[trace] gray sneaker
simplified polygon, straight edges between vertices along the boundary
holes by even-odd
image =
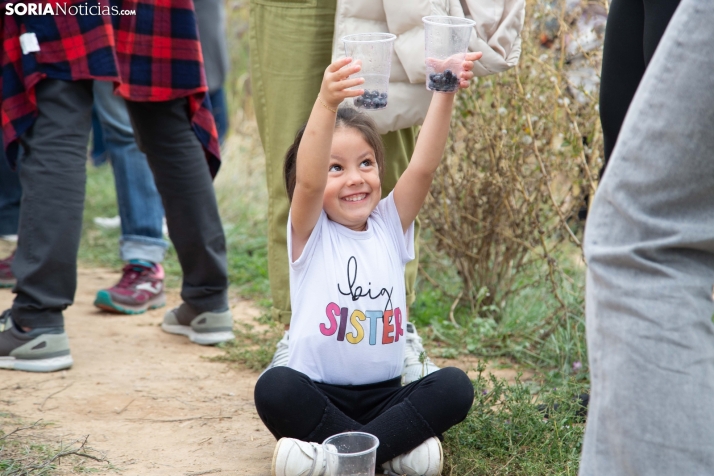
[[[50,372],[70,368],[73,363],[69,347],[68,337],[62,328],[52,329],[53,328],[34,329],[28,332],[21,332],[14,325],[10,311],[5,311],[0,317],[0,369],[17,370],[35,372]]]
[[[187,336],[192,342],[202,345],[213,345],[234,339],[232,314],[230,310],[219,312],[204,312],[197,315],[187,304],[183,303],[180,306],[169,311],[165,314],[161,329],[168,333]]]

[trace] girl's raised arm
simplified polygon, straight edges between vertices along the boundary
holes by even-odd
[[[346,89],[364,83],[364,78],[346,79],[351,75],[359,71],[361,66],[357,63],[351,64],[351,58],[343,58],[331,64],[325,71],[319,95],[315,102],[298,149],[296,161],[296,183],[291,204],[292,248],[293,261],[298,259],[302,252],[314,227],[318,220],[323,206],[323,195],[327,180],[337,108],[345,98],[360,96],[365,92],[359,89],[349,90]]]
[[[394,189],[394,199],[400,218],[403,230],[406,231],[416,217],[423,204],[433,179],[434,174],[443,155],[448,135],[455,94],[443,93],[434,93],[428,112],[418,137],[413,155],[407,168],[399,179]],[[466,54],[460,79],[459,88],[463,89],[469,87],[469,82],[473,77],[473,63],[481,57],[481,52]]]

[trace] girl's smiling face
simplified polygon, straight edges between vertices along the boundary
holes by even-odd
[[[329,218],[334,221],[356,231],[362,231],[366,229],[367,219],[378,204],[381,198],[381,185],[378,166],[376,162],[374,150],[365,140],[359,131],[351,128],[339,128],[334,131],[329,167],[328,176],[323,198],[323,207]]]

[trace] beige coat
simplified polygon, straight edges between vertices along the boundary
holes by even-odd
[[[505,71],[517,64],[521,49],[521,34],[525,13],[525,0],[338,0],[333,45],[333,60],[344,56],[344,46],[340,38],[350,34],[373,32],[388,32],[396,35],[389,87],[389,103],[386,109],[379,111],[368,111],[377,123],[381,134],[423,123],[432,93],[425,88],[425,66],[423,17],[431,15],[446,15],[470,18],[476,22],[475,33],[471,36],[470,51],[483,51],[483,58],[475,65],[474,72],[478,77]]]

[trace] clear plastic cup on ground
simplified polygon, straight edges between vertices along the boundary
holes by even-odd
[[[360,432],[347,432],[332,436],[323,442],[323,446],[327,460],[328,473],[332,476],[375,476],[376,452],[380,440],[371,434]]]
[[[465,18],[445,16],[429,16],[422,18],[425,26],[426,80],[427,90],[443,92],[455,92],[458,88],[460,75],[475,22]]]
[[[354,99],[354,105],[359,108],[370,109],[381,109],[386,107],[388,102],[388,90],[393,44],[397,36],[387,33],[364,33],[346,36],[342,38],[344,44],[346,56],[361,63],[361,70],[349,78],[364,78],[366,82],[352,89],[364,89],[364,94]]]

